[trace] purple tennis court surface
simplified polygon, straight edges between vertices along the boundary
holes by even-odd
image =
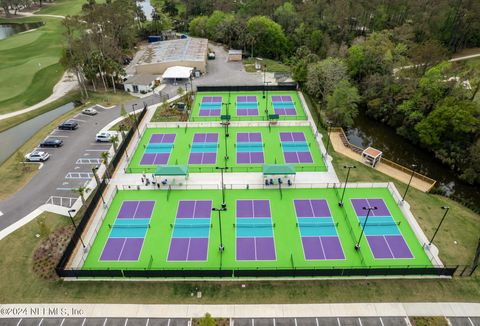
[[[284,156],[285,162],[294,164],[299,163],[313,163],[313,159],[308,145],[306,141],[306,138],[303,132],[280,132],[280,139]]]
[[[273,233],[273,227],[271,217],[270,205],[268,200],[236,200],[236,259],[240,261],[276,260],[276,254]]]
[[[222,96],[203,96],[200,104],[199,111],[199,116],[220,116],[221,112],[222,104]]]
[[[194,136],[192,145],[190,150],[190,154],[188,164],[215,164],[216,160],[218,145],[218,133],[195,133]]]
[[[148,144],[145,149],[144,153],[140,162],[140,165],[151,165],[153,164],[158,165],[167,164],[173,147],[176,136],[175,134],[152,134]]]
[[[140,219],[147,221],[151,218],[155,204],[155,201],[124,201],[122,204],[116,220],[124,222],[132,221],[132,228],[124,227],[119,234],[115,234],[112,230],[101,254],[100,261],[137,261],[140,255],[147,229],[141,230],[140,228],[141,234],[144,230],[143,237],[139,237],[138,228],[134,226],[134,221],[141,221]]]
[[[366,207],[376,207],[376,209],[371,211],[365,229],[364,233],[374,258],[379,259],[404,259],[413,258],[413,255],[408,246],[405,240],[387,207],[383,199],[379,198],[375,199],[350,199],[358,219],[360,228],[364,224],[367,212]]]
[[[291,96],[280,96],[276,95],[271,97],[274,110],[275,113],[279,115],[293,116],[297,114],[296,112],[295,105],[293,101]]]
[[[184,201],[179,201],[175,223],[173,231],[167,261],[206,261],[208,254],[208,245],[210,226],[210,220],[212,205],[212,201],[204,200],[188,200]]]
[[[258,114],[258,106],[257,97],[255,96],[237,96],[236,99],[236,104],[237,116],[257,116]]]
[[[261,132],[238,132],[237,135],[236,151],[237,159],[237,164],[260,164],[264,163],[264,158],[262,136]]]
[[[304,254],[305,260],[341,260],[345,259],[342,247],[326,200],[320,199],[302,199],[300,200],[294,200],[294,204],[297,218],[297,224],[299,228]]]

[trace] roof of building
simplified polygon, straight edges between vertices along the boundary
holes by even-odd
[[[242,55],[242,50],[240,50],[230,49],[228,52],[229,55]]]
[[[283,175],[296,174],[294,166],[289,164],[272,164],[270,165],[264,164],[262,168],[263,170],[263,174],[266,175]]]
[[[188,166],[186,165],[173,165],[171,166],[158,166],[156,170],[155,175],[162,176],[184,176],[188,174]]]
[[[206,59],[208,48],[208,39],[196,38],[187,37],[189,38],[155,42],[151,43],[146,49],[137,63],[138,65],[180,61],[205,61]]]
[[[124,84],[133,84],[144,85],[148,85],[153,82],[156,78],[159,78],[157,76],[148,74],[141,74],[139,75],[135,75],[127,78],[124,82]]]
[[[162,78],[167,79],[186,79],[190,78],[193,68],[189,67],[178,66],[174,66],[167,69],[166,69],[162,76]]]
[[[382,153],[381,151],[371,147],[369,147],[365,149],[362,154],[373,158],[377,158],[378,156],[382,155]]]

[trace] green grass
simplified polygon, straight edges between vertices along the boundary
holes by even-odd
[[[265,59],[265,58],[261,61],[262,65],[267,67],[267,72],[271,72],[288,73],[290,72],[290,67],[286,65],[276,61],[269,59]],[[247,72],[256,72],[255,65],[255,61],[257,61],[253,58],[249,58],[243,60],[244,67]]]
[[[201,116],[199,114],[201,101],[204,96],[222,96],[222,103],[230,103],[228,113],[231,117],[232,120],[253,120],[251,121],[268,120],[267,115],[265,112],[267,106],[268,110],[268,114],[274,114],[272,100],[272,96],[281,95],[292,97],[296,111],[296,115],[292,116],[280,116],[280,120],[306,120],[306,116],[297,93],[294,91],[274,91],[268,92],[267,102],[264,100],[262,91],[253,91],[248,92],[198,92],[195,98],[190,119],[192,121],[218,121],[220,117],[219,116],[215,117]],[[258,104],[258,116],[237,116],[236,101],[237,96],[246,96],[244,95],[256,96]],[[227,114],[227,106],[223,104],[221,113],[222,115]]]
[[[414,188],[410,187],[405,200],[411,205],[411,210],[417,221],[428,238],[432,237],[437,227],[444,212],[440,207],[445,206],[450,206],[449,214],[444,222],[434,242],[438,249],[440,258],[444,264],[453,265],[466,265],[472,263],[478,243],[478,232],[470,232],[477,229],[480,224],[480,215],[457,202],[446,197],[422,192]],[[393,182],[402,195],[406,189],[406,184],[401,182],[360,163],[335,152],[330,145],[329,155],[333,158],[333,166],[340,180],[345,181],[347,171],[342,167],[345,165],[355,165],[357,169],[351,169],[349,181],[356,182]],[[307,94],[305,98],[313,116],[316,117],[315,104]],[[327,134],[326,129],[319,125],[319,130],[323,136],[324,143],[326,146]]]
[[[49,281],[38,278],[32,271],[32,253],[46,237],[36,238],[34,234],[41,233],[42,228],[36,221],[32,221],[0,241],[0,303],[92,303],[167,304],[227,304],[290,303],[387,302],[441,302],[445,301],[460,302],[478,302],[478,294],[480,290],[480,278],[432,279],[390,279],[386,280],[376,279],[356,280],[352,279],[334,280],[283,281],[242,281],[246,286],[242,288],[238,282],[135,282],[130,280],[114,282],[108,281],[77,281],[73,282]],[[64,216],[48,213],[41,216],[51,231],[70,223]],[[198,299],[190,295],[197,287],[202,293],[202,298]]]
[[[4,131],[17,125],[33,118],[42,114],[50,111],[70,102],[72,102],[80,99],[80,95],[79,92],[73,91],[59,99],[39,108],[33,111],[28,112],[6,119],[0,121],[0,132]]]
[[[227,142],[229,161],[228,159],[229,172],[258,172],[262,170],[262,164],[237,164],[236,141],[236,136],[238,132],[261,132],[264,145],[263,151],[266,164],[284,164],[284,158],[279,135],[280,132],[302,131],[310,145],[310,151],[313,158],[314,162],[310,164],[306,163],[294,164],[297,171],[326,171],[326,167],[311,130],[309,127],[280,127],[274,126],[270,132],[268,127],[258,127],[253,129],[249,127],[235,127],[229,128],[229,136]],[[193,164],[189,165],[189,172],[216,172],[215,166],[223,164],[225,153],[224,129],[222,128],[191,128],[149,128],[145,132],[129,165],[127,172],[136,173],[146,172],[153,173],[156,169],[156,165],[140,165],[141,161],[152,134],[159,133],[175,133],[176,135],[174,146],[168,162],[169,165],[183,165],[188,164],[190,149],[193,139],[195,133],[218,133],[218,144],[216,160],[216,164]]]
[[[345,208],[347,219],[338,204],[338,199],[334,189],[284,189],[282,198],[278,190],[274,189],[246,190],[228,190],[226,196],[227,211],[222,214],[222,230],[225,249],[222,259],[222,266],[226,269],[244,268],[248,269],[263,268],[318,268],[349,267],[432,266],[429,260],[387,188],[349,189],[345,195]],[[101,227],[84,265],[84,269],[131,268],[142,269],[151,267],[153,269],[216,269],[220,267],[221,256],[218,250],[220,242],[217,214],[212,211],[210,221],[208,259],[204,261],[167,261],[169,246],[173,230],[170,225],[174,225],[177,209],[180,200],[207,200],[213,202],[213,207],[221,207],[221,192],[213,190],[172,190],[167,200],[168,191],[148,190],[143,191],[127,190],[118,192]],[[398,228],[406,240],[414,258],[408,259],[375,259],[364,236],[360,243],[362,249],[358,252],[353,248],[362,230],[349,200],[353,198],[383,198],[395,221],[400,223]],[[140,258],[137,262],[114,261],[100,261],[101,253],[112,230],[108,225],[113,225],[123,202],[132,200],[155,200],[155,206]],[[241,261],[236,259],[235,233],[245,231],[233,226],[239,222],[236,218],[236,201],[245,199],[268,200],[272,217],[271,222],[275,224],[272,230],[275,241],[276,260],[260,261]],[[336,228],[324,228],[316,235],[338,235],[346,259],[326,260],[305,260],[293,201],[295,199],[326,199],[334,222],[338,224]],[[133,230],[115,229],[116,233],[128,234]],[[197,229],[188,229],[188,234],[198,235]],[[373,232],[367,228],[367,235]],[[301,232],[311,232],[310,228]]]
[[[51,94],[53,87],[60,79],[64,71],[63,67],[58,63],[62,53],[64,40],[62,33],[63,29],[60,19],[43,17],[29,17],[14,19],[0,19],[0,22],[20,23],[31,22],[39,22],[43,21],[45,25],[33,31],[26,33],[21,33],[0,41],[0,85],[0,114],[11,112],[26,108],[43,100]]]
[[[37,14],[41,14],[60,15],[64,16],[71,15],[75,15],[81,12],[82,5],[88,2],[84,0],[57,0],[53,4],[44,3],[44,7],[35,13]],[[102,3],[106,1],[96,1],[96,3]]]

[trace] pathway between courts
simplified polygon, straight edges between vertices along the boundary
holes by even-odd
[[[65,311],[77,312],[75,317],[142,318],[191,318],[202,317],[208,312],[214,317],[237,318],[277,318],[290,317],[294,318],[307,317],[391,317],[426,316],[471,317],[480,317],[480,303],[426,303],[375,303],[323,304],[275,304],[243,305],[204,305],[200,304],[170,305],[106,304],[8,304],[0,305],[0,320],[4,318],[53,317],[65,317]]]

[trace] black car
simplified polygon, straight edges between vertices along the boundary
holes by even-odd
[[[57,127],[61,130],[74,130],[78,128],[78,123],[75,121],[71,120],[67,120]]]
[[[55,138],[46,138],[45,140],[40,143],[40,147],[60,147],[63,145],[63,141]]]

